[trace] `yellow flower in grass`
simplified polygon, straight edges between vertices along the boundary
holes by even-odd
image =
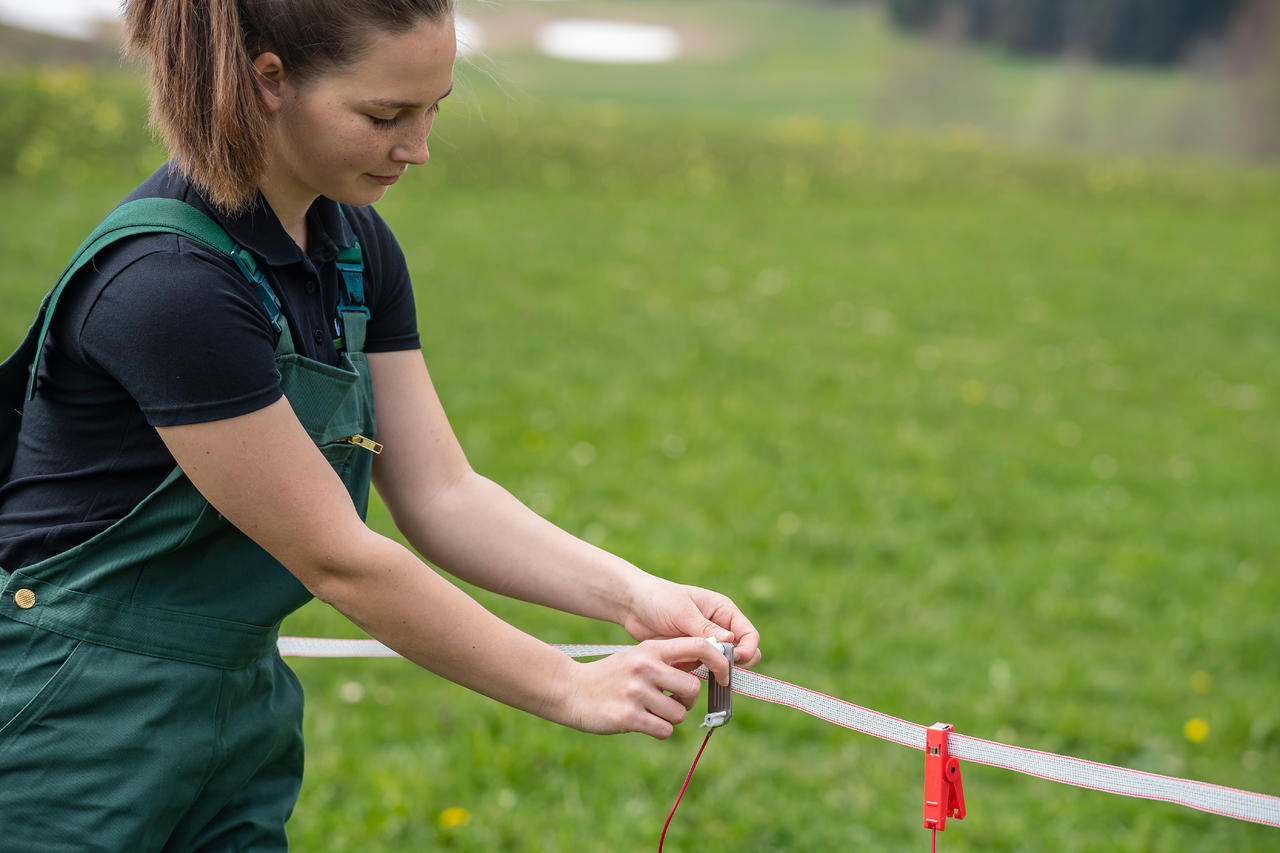
[[[1209,725],[1205,719],[1196,717],[1188,720],[1184,725],[1184,734],[1187,739],[1194,743],[1199,743],[1204,741],[1208,736],[1210,729]]]
[[[464,808],[455,806],[447,808],[438,816],[438,823],[444,830],[451,830],[468,824],[470,820],[470,813]]]

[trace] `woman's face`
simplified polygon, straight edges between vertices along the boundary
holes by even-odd
[[[451,18],[438,22],[424,20],[405,33],[379,36],[358,62],[294,85],[286,73],[279,87],[279,106],[274,119],[266,181],[277,191],[306,206],[319,195],[347,204],[366,205],[378,200],[409,166],[428,161],[427,139],[441,99],[451,92],[456,48],[455,27]]]

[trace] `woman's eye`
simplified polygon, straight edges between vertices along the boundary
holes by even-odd
[[[366,115],[370,122],[376,127],[387,128],[399,122],[406,114],[402,113],[391,117],[384,117],[373,115]],[[426,110],[428,116],[438,114],[441,106],[437,103]]]

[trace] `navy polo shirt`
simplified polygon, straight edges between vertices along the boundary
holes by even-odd
[[[225,257],[197,242],[170,233],[136,236],[108,247],[76,277],[60,300],[39,365],[38,396],[26,406],[11,477],[0,489],[0,567],[9,572],[74,547],[120,519],[157,486],[176,464],[154,428],[231,418],[263,408],[283,396],[274,367],[275,334],[259,295]],[[183,199],[211,217],[254,255],[279,298],[299,354],[335,366],[340,360],[333,343],[341,283],[335,255],[358,235],[365,262],[366,302],[370,310],[366,352],[417,350],[419,341],[413,295],[403,254],[386,224],[371,207],[342,206],[322,197],[308,210],[308,251],[299,249],[260,195],[249,212],[228,218],[213,208],[188,181],[165,166],[129,196]]]

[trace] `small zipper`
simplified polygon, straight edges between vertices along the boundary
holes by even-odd
[[[369,451],[375,454],[381,454],[383,450],[383,445],[371,439],[360,434],[356,434],[338,440],[338,443],[345,443],[359,447]]]

